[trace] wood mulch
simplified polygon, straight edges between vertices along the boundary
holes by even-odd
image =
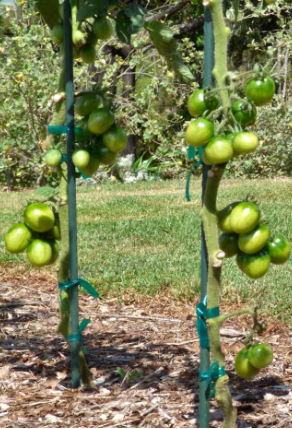
[[[1,289],[0,310],[0,427],[10,428],[65,427],[169,428],[174,427],[189,428],[198,427],[198,397],[199,345],[195,327],[194,305],[173,300],[170,296],[144,297],[125,291],[118,298],[95,300],[88,295],[80,294],[80,318],[87,317],[92,319],[83,336],[88,351],[87,360],[94,376],[97,391],[87,391],[82,387],[74,391],[70,387],[70,367],[69,350],[65,341],[54,332],[58,322],[58,305],[55,275],[42,271],[30,272],[20,268],[17,273],[11,266],[1,266],[0,271],[0,285]],[[273,364],[250,381],[241,380],[234,374],[234,356],[241,347],[240,339],[249,331],[250,319],[243,317],[227,321],[222,329],[222,339],[226,355],[226,368],[229,375],[232,394],[238,409],[238,427],[283,428],[292,427],[292,357],[291,332],[286,325],[280,324],[270,316],[264,316],[268,329],[260,338],[272,346],[275,358]],[[211,427],[222,427],[222,417],[214,400],[211,400]],[[235,310],[241,306],[226,306],[222,310]]]

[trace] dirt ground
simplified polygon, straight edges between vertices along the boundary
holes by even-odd
[[[91,322],[84,332],[83,338],[88,351],[87,360],[94,377],[97,391],[87,391],[83,388],[73,391],[70,387],[70,367],[69,350],[65,341],[54,332],[58,322],[58,304],[55,278],[44,271],[32,272],[21,271],[15,272],[12,267],[0,267],[1,296],[0,301],[0,427],[10,428],[65,427],[170,428],[174,427],[189,428],[198,427],[198,401],[199,345],[195,327],[194,305],[173,300],[167,296],[152,298],[138,296],[126,291],[116,299],[96,299],[80,293],[80,318],[90,318]],[[234,356],[241,347],[240,341],[249,328],[250,320],[245,317],[229,320],[222,329],[222,339],[226,353],[226,368],[229,375],[232,394],[238,409],[238,427],[288,428],[292,426],[292,335],[287,326],[281,325],[273,318],[265,316],[262,320],[267,323],[268,329],[259,339],[272,345],[275,358],[272,365],[251,381],[240,380],[234,373]],[[211,400],[211,427],[222,427],[222,417],[214,400]],[[235,306],[222,306],[221,311],[238,309]],[[121,368],[127,376],[123,380],[116,368]]]

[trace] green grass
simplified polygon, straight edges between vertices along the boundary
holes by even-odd
[[[93,283],[102,294],[109,293],[117,296],[129,288],[150,295],[167,292],[181,298],[192,299],[198,296],[199,290],[200,244],[200,181],[194,179],[191,184],[192,203],[186,202],[184,195],[185,181],[148,182],[131,185],[102,185],[100,189],[92,187],[78,189],[79,276]],[[256,281],[251,281],[240,272],[233,258],[224,263],[222,277],[222,298],[237,302],[258,302],[261,308],[268,312],[280,315],[283,320],[291,320],[292,296],[291,290],[292,280],[292,260],[283,266],[272,266],[265,277]],[[265,220],[275,233],[283,233],[292,243],[292,180],[256,180],[258,181],[223,180],[219,197],[220,208],[232,202],[244,198],[250,192],[257,197]],[[2,236],[10,226],[21,219],[25,200],[33,198],[33,191],[11,193],[0,193],[0,203],[2,208],[0,218],[0,263],[13,262],[17,264],[28,264],[25,255],[17,256],[11,255],[6,252]]]

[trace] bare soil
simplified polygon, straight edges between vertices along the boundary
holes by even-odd
[[[82,336],[87,349],[87,360],[93,374],[96,386],[96,391],[87,391],[82,387],[76,390],[70,389],[70,360],[68,344],[54,332],[58,323],[57,278],[45,271],[29,272],[21,269],[17,272],[10,266],[1,266],[0,271],[1,299],[0,297],[0,426],[4,428],[72,427],[163,428],[189,428],[198,427],[198,406],[199,344],[195,326],[195,304],[173,300],[170,296],[144,297],[125,290],[118,298],[95,300],[86,294],[80,294],[80,318],[90,318],[91,322]],[[234,371],[234,356],[242,346],[240,341],[249,330],[251,321],[245,317],[229,320],[222,329],[222,339],[226,355],[226,367],[235,404],[238,408],[238,426],[260,428],[288,428],[292,426],[292,336],[287,325],[280,324],[271,316],[263,316],[268,330],[258,339],[271,345],[275,356],[273,364],[249,382],[238,378]],[[215,401],[211,399],[211,427],[222,427],[222,417]],[[234,310],[241,307],[224,305],[220,311]],[[123,380],[116,368],[121,368],[125,375]]]

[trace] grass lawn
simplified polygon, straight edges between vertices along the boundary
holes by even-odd
[[[118,184],[109,184],[96,187],[83,187],[78,190],[79,276],[93,283],[102,295],[109,293],[117,296],[129,288],[145,294],[170,293],[183,299],[193,299],[199,295],[200,238],[200,181],[194,179],[191,183],[191,192],[192,202],[186,202],[184,194],[185,181],[146,182],[128,185]],[[292,295],[292,260],[283,266],[272,265],[267,275],[263,278],[256,281],[249,280],[237,267],[234,258],[224,263],[222,275],[222,292],[224,299],[237,302],[257,302],[262,309],[279,315],[282,320],[291,321]],[[220,208],[233,201],[245,198],[249,192],[256,196],[262,210],[263,218],[273,231],[285,235],[292,243],[292,179],[270,179],[266,180],[223,180],[219,197]],[[22,220],[22,215],[27,199],[40,198],[32,191],[0,193],[1,212],[0,217],[0,264],[11,263],[32,269],[24,255],[16,256],[6,253],[3,237],[8,228],[14,223]]]

